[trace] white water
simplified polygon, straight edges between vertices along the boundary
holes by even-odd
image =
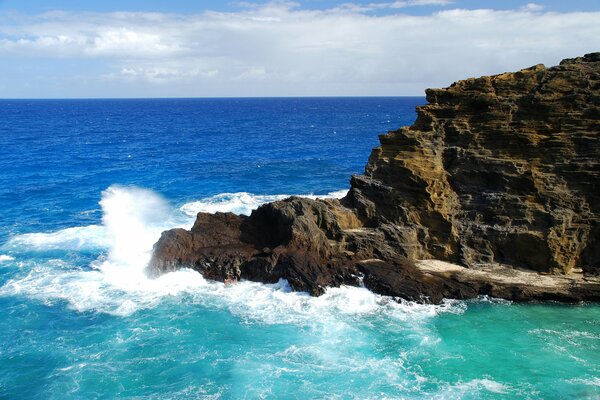
[[[176,226],[190,228],[198,211],[231,211],[248,213],[259,204],[288,196],[258,196],[246,193],[224,194],[185,204],[179,210],[172,207],[156,193],[140,188],[112,186],[103,192],[100,204],[103,214],[102,225],[70,228],[51,233],[36,233],[13,237],[4,247],[9,250],[29,253],[28,261],[19,263],[24,273],[20,277],[10,280],[0,288],[0,295],[25,295],[50,303],[60,300],[67,301],[70,307],[78,311],[92,310],[126,316],[142,308],[153,307],[166,297],[187,294],[196,302],[218,307],[225,307],[235,314],[267,323],[290,323],[311,321],[317,317],[322,320],[348,314],[385,314],[393,318],[417,320],[432,317],[442,312],[464,312],[464,303],[450,301],[438,306],[403,302],[399,303],[388,297],[376,295],[366,289],[353,287],[331,288],[322,297],[314,298],[305,293],[292,292],[284,280],[272,286],[248,281],[230,285],[208,281],[195,271],[185,269],[150,279],[145,275],[145,268],[150,258],[153,244],[157,241],[162,231]],[[88,266],[72,265],[64,259],[42,260],[36,261],[34,252],[48,250],[75,250],[94,249],[102,250],[102,255]],[[339,191],[329,196],[343,196],[345,192]]]
[[[225,193],[206,198],[198,201],[187,203],[180,208],[183,213],[190,216],[195,217],[198,212],[207,212],[211,213],[220,212],[232,212],[237,214],[250,215],[251,211],[255,209],[262,204],[284,199],[291,196],[287,194],[277,195],[256,195],[245,192],[239,192],[237,193]],[[343,198],[348,192],[348,190],[340,190],[320,196],[312,194],[294,195],[314,199],[319,198]]]
[[[111,245],[106,236],[106,231],[104,227],[99,225],[91,225],[87,226],[67,228],[59,231],[47,233],[34,233],[19,235],[10,239],[5,248],[18,250],[22,249],[26,249],[38,251],[59,250],[73,250],[77,251],[86,250],[92,250],[100,248],[107,248]]]

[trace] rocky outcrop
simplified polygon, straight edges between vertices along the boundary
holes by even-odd
[[[353,177],[348,203],[359,211],[360,218],[369,226],[391,223],[404,227],[415,240],[407,244],[416,258],[433,258],[460,263],[471,267],[491,263],[501,263],[541,272],[566,273],[579,270],[592,274],[600,264],[600,111],[600,52],[580,58],[564,60],[560,65],[549,69],[539,65],[517,72],[460,81],[445,89],[426,90],[428,104],[417,108],[418,117],[413,126],[403,128],[380,137],[381,146],[373,150],[364,175]]]
[[[515,300],[548,299],[567,301],[600,300],[600,249],[600,52],[564,61],[558,66],[548,69],[540,65],[514,73],[464,80],[444,89],[427,89],[428,104],[417,108],[418,117],[414,125],[380,136],[381,146],[373,150],[364,175],[352,176],[350,193],[341,201],[304,199],[295,197],[261,206],[248,217],[228,213],[200,214],[191,230],[175,229],[164,233],[155,247],[149,270],[153,275],[185,266],[196,269],[208,278],[231,282],[243,279],[271,282],[286,278],[294,289],[321,295],[327,286],[363,284],[377,293],[411,299],[437,301],[445,297],[468,298],[484,294]],[[412,262],[421,259],[437,259],[465,265],[441,268],[439,264]]]
[[[193,268],[209,279],[232,282],[242,279],[271,283],[285,278],[294,290],[306,291],[314,295],[322,295],[326,287],[363,284],[374,292],[416,300],[425,299],[439,303],[444,297],[473,297],[472,289],[462,283],[448,284],[444,278],[424,276],[416,265],[398,251],[406,240],[396,226],[384,224],[377,229],[363,228],[353,211],[343,207],[338,200],[316,200],[292,197],[261,206],[248,217],[229,213],[199,213],[192,230],[175,229],[164,232],[155,247],[148,271],[154,276],[183,267]]]

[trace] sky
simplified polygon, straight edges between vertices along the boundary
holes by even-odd
[[[298,96],[421,96],[427,87],[445,87],[459,79],[516,70],[537,64],[556,65],[560,60],[600,50],[600,0],[540,0],[535,2],[511,0],[474,1],[470,0],[336,1],[332,0],[270,1],[106,0],[100,1],[62,0],[0,0],[0,98],[235,97]]]

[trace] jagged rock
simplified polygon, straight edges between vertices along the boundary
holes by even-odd
[[[399,236],[385,237],[385,230],[370,231],[361,229],[355,214],[334,200],[315,200],[293,197],[284,200],[262,205],[248,217],[227,213],[199,213],[192,230],[174,229],[164,232],[155,246],[149,269],[150,274],[155,276],[184,266],[195,269],[210,279],[230,282],[242,279],[272,283],[285,278],[294,290],[307,291],[314,295],[322,295],[327,286],[358,285],[362,277],[378,273],[356,263],[357,257],[362,260],[378,256],[390,260],[388,268],[405,277],[404,286],[420,285],[419,279],[411,279],[411,274],[421,276],[415,266],[395,251]],[[428,295],[426,289],[420,288],[402,296],[417,299]],[[401,295],[391,289],[390,294]]]
[[[517,72],[460,81],[445,89],[427,89],[428,105],[417,108],[418,116],[414,125],[380,136],[381,146],[373,150],[364,175],[352,177],[352,188],[345,202],[358,211],[365,224],[372,226],[390,223],[412,230],[415,241],[405,243],[418,258],[435,258],[472,266],[495,262],[542,272],[567,273],[578,268],[589,274],[596,273],[600,264],[600,251],[598,246],[600,214],[600,52],[565,61],[549,70],[539,65]]]
[[[558,300],[563,301],[600,300],[600,52],[565,61],[552,69],[539,65],[517,72],[460,81],[445,89],[427,89],[428,104],[417,108],[418,117],[414,125],[380,136],[381,145],[372,152],[364,175],[352,176],[350,193],[342,200],[312,200],[295,197],[263,205],[248,217],[225,213],[199,213],[192,230],[175,229],[163,233],[155,248],[148,270],[154,275],[189,266],[211,279],[230,281],[246,279],[268,283],[287,278],[292,288],[320,296],[328,286],[363,284],[374,292],[410,299],[438,302],[445,298],[471,298],[483,294],[514,300]],[[434,258],[467,266],[415,263],[409,260]]]

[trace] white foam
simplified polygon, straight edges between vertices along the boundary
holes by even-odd
[[[477,398],[479,393],[482,398],[486,396],[481,392],[485,391],[496,394],[506,394],[512,389],[511,387],[496,381],[486,378],[482,378],[480,379],[476,379],[465,382],[461,382],[443,387],[439,394],[433,397],[437,399],[458,398],[462,398],[466,396]]]
[[[219,195],[183,206],[185,213],[172,209],[165,200],[151,191],[133,187],[112,186],[103,192],[100,204],[103,214],[102,225],[66,229],[52,233],[21,235],[10,240],[10,246],[28,250],[59,248],[76,250],[94,246],[106,249],[99,258],[86,268],[63,260],[37,261],[33,258],[23,262],[22,275],[7,282],[0,289],[0,295],[26,295],[51,303],[57,300],[67,301],[70,307],[79,311],[92,310],[126,316],[142,308],[153,307],[166,297],[188,294],[194,302],[225,308],[242,317],[271,324],[286,323],[306,323],[359,315],[386,315],[400,321],[418,321],[432,317],[442,312],[464,312],[464,302],[447,302],[439,306],[395,301],[388,297],[376,295],[364,288],[346,287],[328,289],[323,296],[316,298],[304,293],[292,292],[285,281],[270,285],[251,282],[242,282],[231,285],[206,280],[197,272],[187,269],[165,274],[155,279],[149,279],[144,272],[153,247],[163,230],[176,226],[190,226],[193,222],[191,208],[207,210],[237,211],[255,206],[260,203],[287,196],[258,196],[245,193]]]
[[[537,328],[528,331],[528,333],[538,335],[544,335],[550,337],[554,336],[567,341],[575,339],[587,339],[600,340],[600,335],[599,335],[585,331],[580,331],[566,330],[562,331],[547,329]]]
[[[600,377],[593,377],[586,379],[580,378],[576,378],[568,380],[569,383],[575,383],[590,386],[600,387]]]
[[[24,249],[37,251],[60,250],[91,250],[108,248],[110,244],[106,236],[106,232],[105,227],[98,225],[89,225],[91,226],[73,227],[49,233],[32,233],[19,235],[11,238],[3,247],[11,249]]]
[[[3,248],[14,250],[28,251],[69,250],[79,251],[86,250],[110,250],[112,260],[128,258],[130,262],[150,250],[162,231],[177,226],[190,227],[193,221],[185,216],[176,214],[164,199],[154,192],[142,188],[114,185],[103,191],[100,203],[103,212],[102,225],[92,225],[77,227],[71,227],[53,232],[33,233],[18,235],[10,238]]]
[[[238,192],[236,193],[224,193],[196,201],[187,203],[180,207],[180,210],[187,215],[195,217],[198,212],[207,212],[211,213],[220,212],[232,212],[237,214],[250,215],[251,211],[257,208],[261,205],[269,202],[282,200],[293,195],[290,194],[270,195],[258,195],[245,192]],[[315,199],[318,198],[343,198],[348,192],[348,190],[339,190],[324,195],[304,194],[295,196]]]
[[[327,194],[328,195],[320,196],[316,196],[319,198],[333,198],[340,199],[346,196],[347,195],[349,190],[348,189],[344,189],[342,190],[334,191]]]
[[[240,192],[236,193],[225,193],[217,195],[200,200],[184,204],[179,210],[190,216],[195,216],[199,212],[207,212],[211,213],[220,212],[232,212],[238,214],[249,215],[253,209],[255,209],[262,204],[283,199],[290,196],[286,195],[255,195],[245,192]]]
[[[0,254],[0,262],[11,261],[15,260],[15,258],[11,256],[2,254]]]
[[[121,270],[132,267],[138,270],[143,269],[149,260],[152,246],[160,236],[161,232],[171,226],[175,225],[175,218],[170,207],[166,201],[154,192],[144,189],[133,187],[126,188],[118,186],[110,186],[103,194],[100,203],[103,213],[102,221],[106,231],[106,235],[110,244],[108,264]],[[102,265],[109,267],[106,263]]]
[[[106,253],[85,269],[61,260],[53,260],[41,262],[29,261],[26,275],[8,281],[0,290],[0,294],[6,295],[23,294],[49,301],[57,299],[66,300],[72,308],[82,311],[91,309],[123,315],[127,315],[142,307],[152,306],[164,295],[176,294],[196,283],[197,272],[183,278],[185,271],[178,275],[182,278],[175,282],[169,275],[153,281],[147,278],[144,271],[151,254],[152,247],[163,230],[176,226],[188,226],[194,221],[189,218],[175,213],[165,200],[151,191],[134,187],[111,186],[103,192],[100,204],[103,213],[102,224],[64,229],[56,232],[19,235],[10,239],[6,246],[20,251],[105,249]]]
[[[464,312],[463,303],[450,301],[445,302],[441,305],[421,304],[405,301],[398,302],[389,297],[375,294],[365,288],[345,286],[337,288],[328,288],[323,296],[313,297],[304,292],[292,292],[287,282],[282,280],[275,284],[268,285],[246,281],[228,286],[218,282],[211,282],[204,280],[198,290],[193,293],[195,301],[215,305],[215,302],[225,304],[232,313],[269,324],[290,323],[310,323],[316,320],[323,321],[333,318],[371,315],[376,316],[384,315],[397,320],[414,322],[427,319],[445,312]]]

